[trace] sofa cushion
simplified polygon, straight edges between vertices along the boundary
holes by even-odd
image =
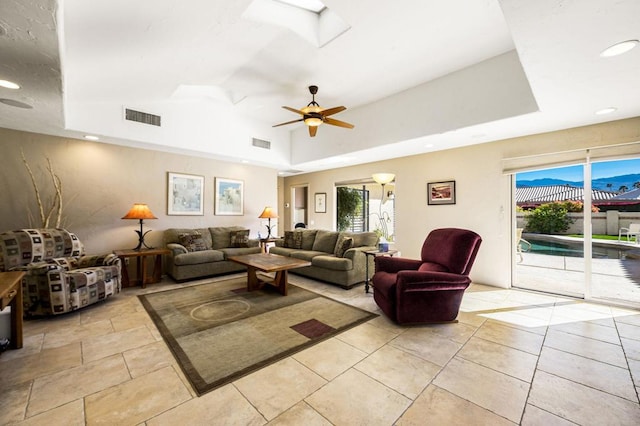
[[[313,266],[320,267],[326,269],[338,271],[348,271],[353,269],[353,262],[349,259],[339,257],[324,255],[320,255],[315,257],[311,260]]]
[[[335,251],[336,244],[339,233],[338,232],[322,230],[318,230],[316,234],[315,240],[312,249],[314,251],[319,251],[333,254]]]
[[[296,252],[300,250],[298,249],[289,248],[285,247],[275,246],[269,248],[269,253],[285,256],[289,256],[294,252]]]
[[[289,248],[302,249],[302,241],[303,236],[302,232],[298,231],[285,231],[283,247]]]
[[[293,251],[290,253],[290,257],[291,257],[307,261],[311,261],[314,257],[323,255],[327,256],[327,252],[317,251],[299,250],[301,251]]]
[[[173,261],[175,265],[179,266],[186,265],[195,265],[205,263],[220,261],[224,261],[224,253],[218,250],[206,250],[202,251],[180,254],[174,257]]]
[[[377,247],[379,240],[378,235],[374,232],[344,232],[340,235],[353,238],[354,242],[353,247],[362,247],[364,246]]]
[[[353,242],[354,242],[353,238],[349,237],[341,237],[343,238],[339,239],[336,245],[334,255],[339,258],[343,257],[347,250],[348,250],[353,247]]]
[[[226,260],[231,256],[238,256],[243,255],[261,253],[261,247],[245,247],[243,248],[225,248],[218,250],[224,254]]]
[[[186,248],[188,252],[194,252],[206,250],[206,244],[201,234],[199,233],[182,233],[178,235],[179,243]]]
[[[244,248],[249,247],[248,243],[249,237],[249,232],[250,232],[247,228],[246,230],[236,231],[232,231],[230,234],[230,247],[239,248]]]
[[[174,243],[180,244],[179,237],[180,234],[200,234],[205,244],[205,249],[210,250],[212,246],[211,234],[207,228],[197,228],[193,229],[189,228],[170,228],[164,231],[163,237],[165,244]]]
[[[226,248],[231,247],[231,232],[235,231],[239,231],[246,230],[246,228],[238,226],[231,226],[227,227],[210,227],[209,229],[212,239],[212,248],[215,249]]]
[[[304,230],[296,231],[297,232],[301,232],[302,234],[302,245],[301,249],[304,250],[312,250],[315,240],[317,232],[317,230],[313,230],[303,229]]]

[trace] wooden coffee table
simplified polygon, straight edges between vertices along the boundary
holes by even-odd
[[[265,284],[275,286],[282,295],[287,295],[288,270],[299,267],[310,266],[310,262],[294,258],[267,253],[252,254],[228,257],[228,260],[247,266],[248,274],[247,291],[251,291],[259,289]],[[266,280],[258,277],[257,271],[268,272],[276,272],[274,280]]]

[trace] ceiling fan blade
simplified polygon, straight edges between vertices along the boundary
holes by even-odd
[[[276,127],[290,124],[303,121],[302,117],[301,119],[295,120],[290,121],[274,125],[271,127]]]
[[[322,115],[323,115],[326,117],[340,112],[346,110],[346,107],[342,106],[338,106],[338,107],[331,108],[320,111]]]
[[[282,108],[286,109],[292,112],[302,115],[304,115],[304,112],[297,109],[286,106],[282,106]]]
[[[308,126],[310,136],[313,137],[315,137],[318,127],[316,126]]]
[[[346,122],[330,118],[324,118],[324,123],[328,124],[345,128],[350,128],[350,129],[354,128],[354,125]]]

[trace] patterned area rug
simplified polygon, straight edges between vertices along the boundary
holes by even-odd
[[[246,277],[226,280],[143,295],[139,296],[143,305],[153,320],[196,392],[200,395],[248,374],[377,316],[377,315],[325,297],[290,284],[287,296],[283,296],[267,287],[262,290],[246,292]]]

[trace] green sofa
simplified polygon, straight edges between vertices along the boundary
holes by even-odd
[[[366,267],[366,262],[369,261],[369,278],[373,275],[374,271],[373,257],[368,257],[362,252],[377,249],[379,237],[373,232],[365,232],[357,233],[322,230],[303,229],[285,232],[285,238],[277,241],[275,246],[270,248],[270,253],[297,258],[311,262],[311,266],[291,269],[290,273],[296,274],[331,283],[347,289],[365,281]],[[353,240],[351,247],[341,253],[341,246],[345,238]]]
[[[228,256],[233,256],[256,253],[260,253],[259,241],[254,239],[248,239],[248,229],[237,226],[188,229],[180,228],[171,228],[166,230],[163,235],[165,245],[172,253],[165,257],[166,273],[176,281],[180,282],[193,279],[236,272],[245,271],[246,267],[237,263],[227,260]],[[241,242],[241,238],[234,238],[241,234],[245,237]]]

